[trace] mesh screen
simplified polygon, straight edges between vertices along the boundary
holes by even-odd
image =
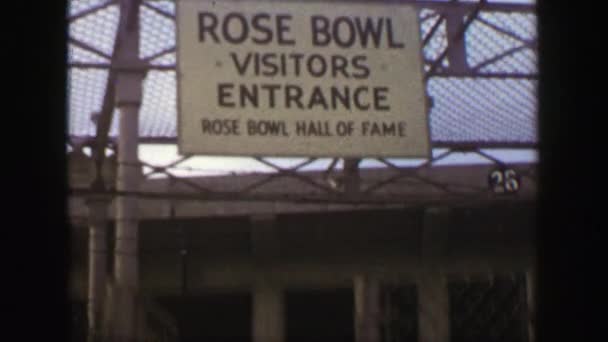
[[[432,100],[429,115],[432,141],[445,142],[535,143],[537,139],[536,128],[536,81],[532,79],[510,78],[462,78],[437,76],[430,78],[427,84],[427,91]],[[534,42],[536,38],[536,16],[530,13],[520,12],[503,13],[484,11],[469,27],[464,36],[467,64],[476,72],[534,74],[537,70],[537,55]],[[140,133],[143,138],[176,138],[176,87],[175,70],[149,71],[144,83],[144,95],[141,109]],[[90,119],[91,113],[100,110],[105,90],[105,80],[108,72],[103,70],[70,68],[69,72],[69,133],[71,137],[94,136],[95,124]],[[175,15],[175,4],[171,1],[146,1],[153,9],[143,6],[140,12],[141,27],[140,58],[149,58],[152,65],[175,65],[175,53],[169,50],[175,46],[175,22],[164,14]],[[107,55],[111,56],[120,12],[115,4],[72,21],[70,25],[70,36]],[[427,63],[424,68],[429,69],[429,63],[436,59],[449,44],[444,20],[429,40],[422,52]],[[108,63],[107,58],[70,43],[69,62],[98,63]],[[429,9],[420,9],[420,35],[424,38],[440,18],[439,14]],[[70,14],[74,15],[106,2],[71,0]],[[111,135],[117,135],[115,116]],[[442,67],[449,67],[447,59],[442,62]]]

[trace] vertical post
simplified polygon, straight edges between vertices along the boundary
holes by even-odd
[[[87,199],[89,222],[89,240],[88,299],[87,306],[88,328],[88,341],[93,341],[100,331],[102,320],[103,303],[105,299],[106,273],[107,245],[106,235],[107,223],[107,211],[110,199],[102,195],[97,195]]]
[[[380,289],[379,282],[371,277],[366,275],[359,275],[354,278],[355,314],[354,312],[355,326],[355,342],[380,342]]]
[[[449,8],[445,14],[446,20],[446,26],[447,36],[449,40],[448,43],[448,53],[449,69],[454,72],[463,73],[469,70],[469,67],[466,58],[466,48],[464,36],[460,37],[457,39],[453,39],[461,29],[464,23],[464,12],[456,8]]]
[[[139,56],[139,0],[121,0],[121,14],[127,18],[119,29],[118,36],[119,41],[118,62],[122,69],[117,73],[116,89],[116,105],[119,111],[118,167],[116,187],[117,191],[133,192],[138,190],[139,182],[141,173],[138,164],[138,113],[141,102],[143,73],[138,67],[140,63]],[[137,198],[129,194],[116,197],[116,232],[114,276],[117,289],[122,294],[124,302],[120,303],[120,317],[117,317],[116,333],[120,338],[131,339],[137,338],[137,314],[136,295],[138,287],[138,207]]]
[[[442,273],[440,263],[444,255],[447,239],[449,220],[449,210],[445,208],[430,208],[425,211],[423,225],[421,246],[422,268],[417,280],[418,298],[418,324],[419,342],[448,342],[450,337],[449,316],[449,299],[446,276]]]
[[[343,171],[344,175],[344,190],[347,195],[354,195],[358,193],[360,186],[360,177],[359,170],[358,166],[360,162],[360,159],[346,158],[344,161]]]
[[[281,287],[274,283],[262,280],[256,283],[254,287],[253,298],[253,317],[252,328],[253,342],[283,342],[285,338],[284,307],[284,296]]]

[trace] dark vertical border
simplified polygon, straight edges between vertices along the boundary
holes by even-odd
[[[595,121],[606,113],[606,95],[600,103],[601,82],[606,82],[600,75],[606,68],[597,63],[598,58],[603,59],[605,42],[604,35],[600,33],[606,21],[606,12],[594,6],[570,1],[538,0],[539,21],[540,77],[539,89],[540,105],[540,176],[538,249],[539,265],[537,298],[538,302],[538,320],[537,341],[553,341],[596,340],[593,335],[599,333],[606,316],[598,310],[600,302],[599,291],[606,267],[599,251],[607,247],[600,245],[599,207],[606,205],[597,195],[603,182],[602,160],[605,153],[600,153],[599,138],[605,136],[606,127],[599,126]]]
[[[2,292],[9,303],[4,302],[4,340],[37,341],[69,341],[69,304],[67,296],[67,286],[69,242],[66,209],[67,170],[66,163],[66,116],[67,0],[47,1],[13,1],[5,3],[3,25],[4,38],[9,40],[8,47],[3,38],[3,56],[10,58],[3,73],[2,126],[4,138],[2,168],[10,173],[3,177],[3,204],[5,216],[2,223],[3,261],[2,285],[10,287]]]

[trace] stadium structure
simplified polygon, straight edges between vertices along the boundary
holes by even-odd
[[[245,166],[207,167],[205,156],[175,155],[175,159],[159,162],[152,152],[143,157],[142,150],[174,149],[177,142],[176,67],[176,2],[168,0],[70,0],[67,15],[69,22],[68,59],[69,139],[66,143],[69,166],[71,241],[70,292],[74,341],[237,341],[268,342],[325,341],[385,342],[410,341],[534,341],[535,213],[537,186],[536,158],[516,159],[521,155],[534,155],[537,148],[537,40],[535,4],[523,2],[410,0],[384,1],[414,6],[419,17],[432,153],[429,159],[369,158],[281,158],[261,156],[241,158]]]

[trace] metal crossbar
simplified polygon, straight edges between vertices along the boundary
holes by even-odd
[[[453,42],[457,42],[462,40],[467,29],[473,22],[477,17],[479,13],[483,7],[487,2],[487,0],[480,0],[465,21],[461,26],[454,36],[448,41]],[[439,56],[433,63],[425,76],[425,81],[433,74],[440,64],[447,56],[450,50],[453,45],[449,43],[448,45]]]
[[[517,40],[523,43],[526,47],[531,48],[536,48],[536,40],[529,40],[522,37],[521,37],[515,33],[490,22],[482,17],[479,17],[479,16],[475,19],[479,22],[499,32]]]
[[[112,5],[117,4],[119,0],[109,0],[101,4],[93,6],[92,7],[75,14],[68,17],[68,22],[73,22],[79,19],[95,13]]]
[[[255,157],[254,159],[265,165],[269,166],[278,171],[281,176],[290,177],[297,179],[303,182],[325,191],[327,193],[336,193],[337,191],[327,186],[322,185],[307,177],[294,171],[298,169],[286,169],[267,161],[263,158],[259,157]]]

